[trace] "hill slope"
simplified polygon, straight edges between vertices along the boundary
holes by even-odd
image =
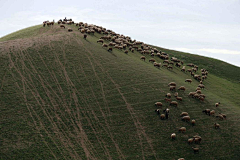
[[[121,50],[115,49],[111,52],[96,42],[102,35],[98,34],[88,35],[87,40],[83,40],[83,35],[78,31],[76,26],[71,26],[74,32],[68,32],[57,25],[44,28],[40,25],[32,27],[31,32],[26,29],[0,39],[1,51],[0,59],[1,63],[0,75],[1,85],[0,97],[1,117],[1,159],[176,159],[180,157],[187,159],[237,159],[240,155],[239,131],[240,127],[239,122],[240,109],[238,100],[240,87],[236,73],[240,69],[224,63],[226,70],[222,70],[219,61],[198,56],[162,49],[161,50],[182,60],[186,63],[194,63],[209,70],[209,77],[204,81],[205,89],[201,91],[207,96],[204,102],[188,97],[188,93],[194,91],[200,82],[193,80],[192,85],[184,82],[186,78],[191,78],[190,74],[181,72],[175,65],[172,71],[165,68],[157,69],[149,62],[150,56],[146,55],[146,62],[139,60],[141,54],[137,52],[126,54]],[[186,86],[186,92],[179,91],[179,96],[184,98],[177,108],[170,105],[164,101],[165,95],[169,92],[168,83],[172,81],[176,82],[178,86]],[[153,110],[157,109],[153,104],[160,100],[163,104],[161,110],[170,107],[170,116],[168,120],[161,120]],[[216,113],[221,112],[227,114],[227,120],[220,120],[212,116],[205,115],[202,111],[207,108],[214,109]],[[192,118],[196,120],[196,125],[192,127],[190,123],[181,121],[179,114],[186,110]],[[202,143],[188,145],[187,139],[197,134],[202,137]],[[200,154],[193,154],[192,145],[200,148]],[[187,133],[178,133],[178,129],[183,126],[187,128]],[[173,132],[177,133],[177,139],[173,141],[169,137]],[[213,123],[220,123],[221,129],[214,129]],[[220,101],[220,107],[216,108],[214,104]],[[225,72],[234,68],[235,73]],[[156,57],[157,62],[164,62]]]

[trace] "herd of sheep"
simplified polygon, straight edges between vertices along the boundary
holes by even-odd
[[[108,52],[112,52],[114,48],[118,50],[123,50],[125,54],[137,52],[141,54],[140,60],[145,61],[146,59],[145,55],[150,55],[152,58],[148,61],[153,64],[153,66],[158,68],[165,67],[170,70],[174,70],[174,66],[180,68],[182,65],[181,71],[185,73],[189,73],[199,84],[195,91],[189,92],[188,97],[191,97],[195,99],[198,99],[203,102],[206,96],[202,93],[202,89],[204,89],[203,81],[207,80],[208,72],[206,69],[201,69],[201,74],[197,74],[198,66],[191,63],[184,66],[184,62],[180,60],[175,57],[170,57],[167,53],[163,52],[144,43],[134,40],[127,36],[121,35],[100,26],[84,23],[83,22],[75,23],[70,19],[65,19],[64,21],[60,20],[58,22],[60,28],[65,29],[66,25],[74,25],[78,26],[78,30],[83,34],[83,38],[86,39],[88,35],[96,33],[102,34],[102,37],[96,42],[102,44],[102,48],[106,48]],[[176,100],[171,101],[172,93],[167,93],[164,100],[171,106],[179,107],[178,101],[183,101],[183,97],[179,97],[177,91],[186,91],[185,86],[180,86],[177,90],[176,86],[178,85],[174,82],[170,82],[168,85],[170,92],[175,92],[174,96]],[[169,108],[164,109],[162,115],[160,107],[164,106],[162,102],[156,102],[155,105],[157,108],[155,111],[160,117],[161,120],[165,120],[169,118],[170,110]],[[190,120],[190,116],[187,112],[183,112],[180,114],[181,120],[191,123],[192,126],[195,126],[197,120],[191,119]],[[199,145],[202,139],[198,134],[187,140],[188,145],[194,143]],[[215,116],[215,110],[206,109],[202,111],[202,112],[210,116]],[[222,120],[226,119],[226,115],[221,113],[215,117]],[[54,25],[54,22],[45,21],[43,24],[43,27],[47,26]],[[181,127],[177,130],[182,133],[186,133],[186,127]],[[175,132],[171,134],[171,139],[175,140],[177,136]],[[199,148],[195,147],[192,147],[194,153],[199,153]],[[158,62],[153,58],[156,57],[162,59],[163,63]],[[214,128],[217,129],[221,127],[218,123],[214,123]],[[184,81],[190,84],[194,81],[191,79],[187,79]],[[217,107],[221,104],[219,102],[214,105]],[[72,32],[72,28],[68,28],[68,32]],[[179,160],[184,160],[184,158],[180,158]],[[186,66],[191,67],[187,69]]]

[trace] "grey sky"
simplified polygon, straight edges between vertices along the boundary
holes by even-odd
[[[71,18],[76,22],[82,21],[92,24],[100,25],[113,30],[119,33],[130,36],[135,39],[151,44],[166,48],[189,52],[189,53],[198,54],[219,59],[235,65],[240,66],[240,0],[184,0],[180,1],[176,0],[135,0],[131,1],[121,0],[110,1],[100,0],[77,0],[67,1],[53,0],[49,1],[43,0],[39,1],[23,0],[15,0],[5,1],[1,0],[1,7],[0,11],[4,24],[0,26],[0,37],[18,30],[24,28],[35,25],[40,24],[45,20],[57,20],[64,17]]]

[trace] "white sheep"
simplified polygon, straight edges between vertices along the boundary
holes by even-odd
[[[175,140],[176,138],[176,134],[174,133],[171,134],[171,139]]]
[[[183,116],[182,119],[183,121],[187,121],[190,122],[190,116]]]
[[[185,127],[181,127],[180,129],[179,127],[179,132],[183,133],[186,132],[186,128]]]
[[[174,101],[172,101],[172,103],[171,101],[169,105],[175,105],[177,107],[178,106],[178,102]]]
[[[215,102],[215,107],[218,107],[220,104],[220,102],[216,103]]]
[[[214,125],[215,129],[219,129],[220,128],[220,124],[216,123]]]
[[[191,83],[193,81],[190,79],[186,79],[185,82],[187,82]]]
[[[188,116],[188,112],[182,112],[180,115],[180,117],[184,116]]]
[[[155,104],[156,108],[158,106],[162,106],[162,103],[160,102],[156,102]]]

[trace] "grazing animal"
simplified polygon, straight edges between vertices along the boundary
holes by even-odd
[[[194,152],[195,153],[199,153],[199,148],[195,148],[193,146],[192,148]]]
[[[167,85],[170,86],[176,86],[176,83],[175,82],[171,82]]]
[[[174,133],[171,134],[171,139],[174,140],[176,139],[176,134]]]
[[[186,116],[182,117],[182,120],[188,122],[190,122],[190,116]]]
[[[103,44],[104,40],[103,39],[99,39],[97,42],[97,43],[100,42]]]
[[[220,102],[216,103],[215,102],[215,107],[218,107],[220,104]]]
[[[168,103],[169,102],[171,102],[171,99],[165,98],[164,100]]]
[[[191,83],[193,81],[190,79],[186,79],[185,82]]]
[[[192,126],[194,126],[196,122],[194,119],[191,121]]]
[[[216,123],[214,125],[215,129],[219,129],[220,128],[220,124]]]
[[[68,28],[68,32],[72,32],[73,30],[70,28]]]
[[[189,138],[188,140],[188,144],[192,144],[194,140],[194,138]]]
[[[161,114],[160,117],[161,120],[164,120],[165,119],[165,115],[163,114]]]
[[[186,128],[185,127],[181,127],[180,129],[179,127],[179,132],[183,133],[186,132]]]
[[[155,106],[158,107],[160,106],[161,108],[162,104],[161,102],[157,102],[156,101]]]
[[[158,116],[160,113],[160,109],[156,109],[155,112],[157,112]]]
[[[168,93],[164,96],[170,98],[171,98],[171,93]]]
[[[145,56],[141,56],[140,59],[145,61],[146,57],[145,59]]]
[[[175,105],[177,107],[178,106],[178,102],[174,101],[172,101],[172,103],[171,101],[169,105]]]
[[[174,86],[170,86],[169,90],[170,88],[170,91],[172,91],[176,90],[176,87]]]
[[[177,100],[182,101],[182,97],[176,97]]]
[[[108,50],[109,52],[112,51],[112,47],[111,46]]]
[[[84,39],[88,38],[87,37],[87,34],[84,34]]]
[[[210,114],[210,109],[206,109],[202,111],[204,113],[208,115]]]
[[[170,112],[170,109],[167,108],[163,110],[163,112],[168,113]]]
[[[180,115],[180,117],[184,116],[188,116],[188,113],[186,112],[182,112]]]
[[[181,86],[181,88],[180,86],[178,90],[181,90],[185,91],[187,89],[183,86]]]

